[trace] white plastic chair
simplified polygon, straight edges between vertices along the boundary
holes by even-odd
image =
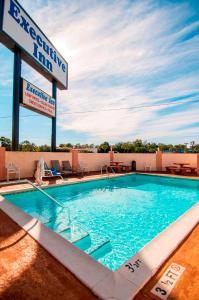
[[[151,173],[151,164],[149,163],[144,163],[144,171],[150,171]]]
[[[16,174],[14,175],[18,176],[19,181],[20,179],[20,168],[14,165],[14,163],[9,163],[6,169],[7,169],[7,181],[9,181],[9,178],[11,174]]]

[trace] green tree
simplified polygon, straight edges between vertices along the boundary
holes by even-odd
[[[173,145],[172,144],[168,144],[167,146],[167,144],[159,143],[158,146],[160,151],[172,151],[173,149]]]
[[[109,152],[111,147],[110,146],[108,142],[106,142],[102,143],[102,144],[98,146],[98,153],[108,153]]]
[[[120,142],[118,143],[113,146],[113,150],[120,153],[131,153],[135,152],[135,148],[132,142],[126,142],[124,143]]]
[[[177,144],[179,145],[174,145],[173,147],[173,151],[176,152],[188,152],[187,146],[184,144]]]
[[[60,144],[59,147],[62,148],[73,148],[73,144],[69,143],[65,143],[67,144]]]
[[[196,153],[199,153],[199,144],[194,144],[193,148],[192,146],[192,151]]]
[[[30,152],[34,152],[38,151],[38,147],[33,143],[32,143],[27,140],[26,140],[22,142],[21,142],[19,146],[20,151]]]
[[[10,151],[12,146],[11,139],[7,138],[2,136],[1,138],[0,136],[0,142],[2,147],[5,147],[7,151]]]
[[[43,152],[50,152],[51,151],[51,147],[48,145],[45,144],[43,145],[38,146],[38,151]]]

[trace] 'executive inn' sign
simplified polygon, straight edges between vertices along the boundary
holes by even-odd
[[[68,67],[67,63],[64,59],[51,43],[40,29],[25,11],[17,1],[13,0],[0,0],[1,6],[1,39],[8,47],[12,49],[14,44],[18,45],[22,50],[22,54],[24,59],[37,70],[50,80],[52,81],[53,77],[57,82],[57,86],[61,89],[67,89]]]
[[[56,112],[57,88],[62,89],[67,89],[68,83],[68,65],[64,58],[60,54],[54,46],[18,2],[17,0],[0,0],[0,42],[4,44],[9,49],[14,52],[13,67],[13,102],[12,125],[12,150],[15,151],[19,150],[19,139],[20,105],[51,118],[52,122],[51,147],[52,151],[56,151]],[[52,97],[34,85],[22,78],[21,73],[21,60],[25,61],[36,70],[50,81],[52,82]]]

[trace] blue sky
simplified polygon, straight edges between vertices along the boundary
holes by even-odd
[[[199,0],[175,1],[171,0],[153,1],[100,1],[92,0],[76,1],[60,0],[54,1],[35,0],[33,8],[32,0],[20,0],[20,2],[42,29],[69,63],[69,89],[65,91],[58,91],[57,144],[67,142],[78,143],[99,143],[106,140],[112,143],[140,138],[150,141],[170,143],[182,143],[194,140],[199,142],[199,79]],[[13,53],[0,44],[0,59],[1,63],[0,80],[0,136],[11,137]],[[21,107],[20,112],[20,142],[27,139],[38,144],[50,144],[51,128],[51,120]],[[22,67],[22,76],[47,92],[51,94],[51,84],[23,62]]]

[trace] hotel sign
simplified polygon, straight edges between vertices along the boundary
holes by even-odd
[[[50,117],[55,117],[55,107],[56,103],[54,99],[43,91],[24,79],[22,79],[22,95],[21,102],[22,106],[47,116]]]
[[[36,24],[16,0],[0,0],[1,10],[1,28],[0,41],[4,43],[8,47],[13,50],[15,45],[16,45],[22,49],[22,58],[33,67],[48,79],[51,81],[54,79],[57,81],[58,88],[63,89],[67,89],[68,69],[68,65],[64,58],[60,54]]]

